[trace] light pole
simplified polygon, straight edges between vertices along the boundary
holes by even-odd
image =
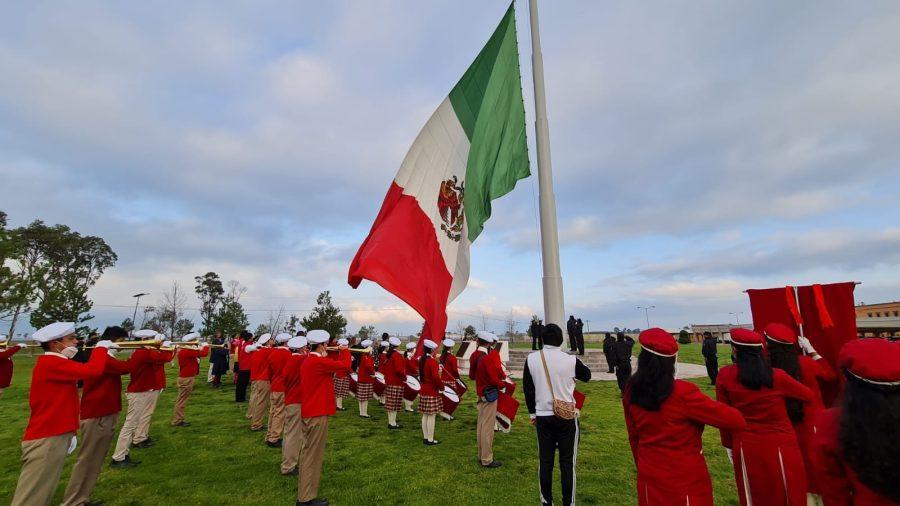
[[[655,305],[650,305],[652,306],[637,306],[638,311],[639,310],[643,310],[645,312],[645,316],[647,328],[648,329],[650,328],[649,317],[649,310],[651,309],[655,309]]]
[[[131,337],[133,337],[134,330],[136,329],[136,313],[138,306],[140,298],[143,296],[149,295],[149,293],[139,293],[132,296],[134,298],[136,298],[135,306],[132,319],[132,326]]]
[[[736,321],[736,323],[739,327],[740,323],[740,315],[745,314],[742,312],[729,312],[729,314],[734,316]]]

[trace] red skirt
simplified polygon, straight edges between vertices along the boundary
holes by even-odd
[[[399,412],[401,410],[404,390],[404,385],[386,385],[384,393],[385,393],[385,411]]]
[[[371,400],[374,396],[372,383],[357,383],[357,391],[356,395],[358,401],[363,402]]]
[[[334,385],[334,391],[336,397],[345,398],[349,397],[350,392],[349,387],[349,378],[341,378],[335,377],[333,381]]]
[[[420,395],[418,407],[421,414],[432,415],[439,413],[442,409],[442,401],[441,397],[435,396]]]

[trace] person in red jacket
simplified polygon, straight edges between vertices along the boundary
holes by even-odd
[[[279,333],[274,339],[276,346],[270,350],[267,362],[268,373],[270,380],[270,406],[268,420],[268,427],[265,441],[268,447],[281,448],[283,443],[282,434],[284,430],[285,416],[285,383],[282,375],[284,366],[292,354],[286,344],[293,336],[289,333]]]
[[[13,372],[13,364],[11,357],[27,346],[23,343],[16,344],[10,345],[0,351],[0,397],[2,399],[3,391],[10,386]],[[0,339],[0,345],[6,344],[6,339]]]
[[[714,505],[712,485],[702,447],[702,436],[705,424],[726,430],[737,431],[746,428],[746,422],[738,410],[716,401],[706,395],[693,383],[675,379],[675,365],[679,346],[669,332],[657,328],[643,331],[639,337],[642,350],[638,358],[638,368],[627,384],[623,398],[625,420],[637,472],[638,505],[643,506],[670,504],[698,506],[710,506]]]
[[[359,417],[367,419],[372,419],[368,412],[368,403],[373,398],[374,386],[373,388],[375,370],[374,359],[371,353],[361,353],[359,359],[357,371],[357,390],[356,395],[359,408]],[[368,348],[372,346],[373,342],[367,338],[360,344],[364,348]]]
[[[767,355],[771,366],[782,370],[809,388],[813,394],[813,400],[805,405],[796,399],[785,399],[787,412],[796,434],[806,470],[808,494],[812,495],[819,494],[819,490],[813,469],[813,463],[811,457],[811,446],[812,438],[816,431],[815,422],[819,412],[825,408],[821,392],[820,383],[831,383],[837,380],[836,372],[816,351],[806,337],[799,337],[793,329],[783,324],[773,323],[765,328]],[[817,500],[811,496],[810,501]]]
[[[390,345],[389,340],[389,335],[383,332],[382,339],[379,344],[380,353],[378,354],[377,365],[377,372],[385,376],[385,371],[388,368],[387,351]],[[385,397],[382,391],[381,396],[374,392],[374,386],[373,389],[373,395],[382,407],[385,403]]]
[[[78,506],[90,503],[90,497],[100,473],[103,462],[110,448],[121,409],[122,384],[121,376],[131,372],[131,367],[128,361],[116,360],[116,350],[108,349],[109,356],[101,376],[84,379],[80,407],[80,420],[81,446],[64,495],[62,506]],[[128,333],[122,327],[114,326],[105,328],[101,338],[115,342],[127,337]]]
[[[839,364],[847,380],[840,407],[825,410],[819,413],[816,423],[817,430],[813,440],[813,467],[825,506],[900,506],[900,439],[896,435],[898,417],[900,417],[900,344],[877,338],[853,340],[844,345],[839,356]]]
[[[443,348],[439,358],[441,377],[444,386],[449,387],[459,393],[460,383],[462,382],[459,370],[457,357],[452,353],[456,343],[451,339],[447,338],[442,341]],[[440,416],[447,420],[455,420],[453,416],[441,411]]]
[[[415,378],[419,377],[419,357],[415,357],[415,351],[417,346],[417,342],[410,342],[406,344],[406,351],[404,354],[404,359],[406,362],[406,375]],[[413,405],[414,400],[408,400],[404,395],[404,411],[409,412],[414,412]]]
[[[426,338],[423,342],[423,354],[419,360],[419,364],[417,368],[419,372],[418,376],[421,388],[419,395],[419,410],[422,415],[423,444],[428,445],[436,445],[440,443],[434,437],[436,415],[442,410],[442,403],[441,392],[444,386],[441,377],[438,364],[434,356],[438,346],[435,342]]]
[[[342,345],[336,359],[327,358],[326,344],[329,340],[329,333],[323,330],[310,330],[307,336],[312,351],[304,361],[301,371],[301,401],[303,444],[301,452],[298,486],[298,505],[328,505],[327,500],[317,498],[322,466],[327,439],[328,417],[336,413],[332,376],[339,371],[348,372],[352,369],[352,360],[348,348]]]
[[[271,334],[265,333],[259,337],[256,343],[243,347],[250,356],[250,364],[251,398],[247,416],[251,421],[250,431],[256,431],[264,430],[263,422],[270,399],[270,380],[268,366],[268,358],[273,343]]]
[[[398,337],[389,337],[389,347],[386,353],[385,362],[386,365],[382,371],[385,377],[385,389],[384,393],[385,401],[385,408],[388,418],[388,429],[400,429],[401,427],[397,422],[397,413],[401,410],[406,377],[406,361],[401,353],[395,349],[402,344]]]
[[[281,474],[287,476],[297,476],[299,471],[298,463],[303,440],[301,417],[301,399],[302,395],[301,374],[303,363],[308,354],[306,337],[301,334],[287,341],[287,346],[291,353],[282,370],[285,390],[284,403],[285,418],[282,451]]]
[[[127,409],[125,420],[120,430],[116,445],[110,464],[110,468],[121,468],[132,467],[136,464],[130,457],[130,447],[133,443],[136,447],[145,448],[154,444],[148,435],[149,422],[164,383],[160,384],[158,371],[162,371],[164,380],[164,365],[173,359],[174,353],[159,350],[155,347],[146,346],[134,351],[129,360],[130,374],[130,382],[126,390]],[[159,340],[164,337],[151,329],[143,329],[132,334],[140,339],[152,338],[163,344],[168,344]]]
[[[335,374],[333,380],[335,393],[336,409],[340,411],[344,411],[347,409],[343,407],[343,399],[350,397],[349,372],[340,371]],[[337,339],[337,346],[349,347],[350,343],[346,338]],[[334,357],[338,353],[329,351],[329,356]]]
[[[33,334],[32,339],[39,342],[45,353],[38,358],[33,369],[29,397],[30,415],[21,444],[22,452],[22,467],[11,505],[50,505],[61,475],[67,454],[72,452],[77,444],[76,433],[79,423],[79,404],[77,381],[99,377],[103,373],[108,356],[107,350],[114,344],[107,340],[99,341],[88,363],[79,363],[70,359],[78,352],[75,325],[70,322],[58,322],[43,327]]]
[[[498,339],[494,334],[484,331],[478,331],[477,338],[479,348],[489,349],[489,351],[476,357],[475,362],[471,362],[475,368],[475,379],[478,398],[477,407],[478,411],[477,424],[477,442],[480,463],[483,467],[490,468],[500,467],[501,463],[493,459],[493,444],[497,410],[497,402],[499,391],[505,387],[506,379],[499,353],[496,349],[488,348]]]
[[[796,435],[787,414],[785,399],[796,399],[809,404],[814,396],[810,390],[781,370],[771,368],[765,357],[763,336],[748,329],[733,329],[731,334],[735,363],[721,369],[717,378],[716,395],[718,400],[738,409],[748,424],[745,430],[721,430],[721,439],[733,462],[741,506],[771,505],[802,506],[806,504],[806,473]]]
[[[177,355],[179,367],[179,376],[177,381],[178,391],[178,396],[175,403],[173,413],[172,426],[188,426],[191,424],[185,420],[184,415],[185,409],[194,387],[195,378],[199,373],[199,367],[201,359],[208,356],[210,351],[208,343],[203,343],[199,348],[191,347],[183,347],[178,350]],[[182,337],[182,342],[194,341],[200,338],[200,333],[189,333]]]

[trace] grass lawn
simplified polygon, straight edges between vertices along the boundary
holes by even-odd
[[[336,505],[450,504],[455,505],[517,505],[538,504],[536,442],[519,388],[516,392],[523,404],[511,434],[497,434],[494,450],[503,467],[486,471],[476,464],[474,403],[471,392],[464,398],[454,422],[437,421],[436,436],[443,444],[431,448],[422,445],[419,415],[401,413],[399,420],[404,430],[387,432],[384,410],[370,405],[371,422],[358,418],[354,399],[344,403],[349,409],[332,418],[320,493]],[[153,419],[151,435],[157,444],[149,449],[132,449],[132,456],[143,463],[134,470],[109,470],[105,465],[93,496],[112,505],[167,504],[295,504],[297,479],[279,476],[280,451],[265,447],[262,434],[249,432],[243,405],[234,404],[230,376],[227,387],[216,391],[199,382],[188,406],[187,417],[193,426],[178,429],[168,426],[176,393],[171,387],[163,393]],[[621,406],[615,382],[596,382],[578,387],[589,395],[581,423],[582,435],[577,464],[577,499],[580,504],[635,505],[635,472],[624,426]],[[0,400],[0,505],[11,501],[20,467],[20,441],[28,416],[27,394],[33,358],[16,356],[14,382]],[[738,504],[731,468],[714,428],[704,434],[705,449],[718,504]],[[59,504],[75,455],[69,457],[54,503]],[[175,368],[169,368],[169,385],[174,385]],[[554,484],[556,501],[560,502],[558,476]],[[697,382],[709,394],[705,379]]]
[[[701,343],[692,343],[679,345],[679,362],[703,365],[705,362],[701,352]],[[731,349],[730,345],[720,343],[717,347],[718,361],[719,367],[731,364]],[[531,343],[513,343],[512,349],[531,349]],[[602,343],[585,343],[585,349],[602,349]],[[635,357],[640,351],[640,345],[636,343],[633,350]]]

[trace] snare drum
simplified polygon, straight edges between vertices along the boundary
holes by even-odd
[[[468,388],[465,382],[461,381],[463,380],[458,378],[455,381],[454,389],[456,393],[460,398],[466,393]]]
[[[357,392],[358,373],[352,372],[349,375],[349,389],[351,393],[355,396]]]
[[[377,372],[373,374],[375,380],[373,384],[373,390],[374,394],[378,397],[382,397],[384,395],[385,385],[385,378],[384,374],[380,372]]]
[[[460,403],[460,398],[454,389],[446,385],[441,393],[442,397],[442,413],[451,417]]]
[[[411,375],[407,375],[404,387],[404,391],[403,396],[405,400],[410,401],[414,401],[419,394],[420,389],[421,389],[419,381],[415,377]]]
[[[497,402],[497,410],[496,419],[502,431],[508,433],[510,430],[513,423],[520,404],[515,398],[505,393],[501,392]]]

